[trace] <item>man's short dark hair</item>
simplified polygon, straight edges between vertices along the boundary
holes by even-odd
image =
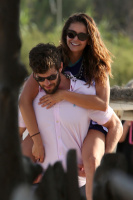
[[[34,47],[33,47],[29,53],[29,64],[32,69],[34,73],[39,73],[41,74],[47,72],[50,68],[55,67],[56,70],[58,71],[61,66],[61,57],[59,52],[55,45],[47,43],[48,44],[46,44],[41,43]]]

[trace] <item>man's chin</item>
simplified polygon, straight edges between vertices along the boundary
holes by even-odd
[[[53,90],[43,90],[48,94],[53,94]]]
[[[46,90],[46,89],[43,90],[47,93],[45,94],[51,94],[56,93],[54,92],[58,89],[53,88],[55,89]]]

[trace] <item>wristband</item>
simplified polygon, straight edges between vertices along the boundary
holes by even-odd
[[[36,135],[40,134],[40,132],[38,132],[34,134],[29,137],[32,137]]]

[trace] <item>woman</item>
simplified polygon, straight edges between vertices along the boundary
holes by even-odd
[[[44,96],[46,97],[41,98],[39,103],[43,106],[47,106],[49,108],[61,100],[65,100],[82,107],[88,109],[92,109],[104,111],[107,109],[109,102],[109,95],[110,91],[109,80],[109,74],[111,77],[111,62],[112,62],[110,53],[104,44],[101,38],[97,27],[93,19],[87,15],[82,13],[78,13],[80,14],[75,14],[69,17],[64,26],[62,32],[61,42],[59,46],[59,49],[61,53],[64,66],[64,72],[69,71],[77,78],[86,81],[87,85],[95,84],[96,90],[96,96],[86,95],[73,93],[69,91],[58,90],[55,94],[49,95]],[[87,199],[91,200],[93,176],[96,168],[99,164],[104,152],[109,152],[113,150],[107,147],[105,151],[105,137],[106,129],[103,127],[96,124],[92,122],[83,146],[82,152],[83,158],[84,168],[86,165],[86,171],[90,171],[87,175],[89,181],[86,188]],[[31,75],[26,84],[22,92],[20,99],[20,108],[26,125],[28,129],[30,135],[32,135],[39,132],[35,117],[34,111],[32,107],[32,102],[38,92],[38,85]],[[40,159],[40,162],[43,162],[44,156],[44,150],[41,143],[41,138],[39,134],[34,137],[32,137],[34,144],[32,152],[36,159]],[[80,171],[79,169],[79,173],[82,174],[82,165]],[[107,136],[106,140],[110,141]]]

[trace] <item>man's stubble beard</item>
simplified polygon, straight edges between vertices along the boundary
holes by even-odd
[[[44,89],[46,88],[44,88],[39,84],[42,89],[48,94],[53,94],[58,90],[61,80],[61,78],[60,73],[59,73],[56,85],[55,86],[52,90],[53,91],[48,91]]]

